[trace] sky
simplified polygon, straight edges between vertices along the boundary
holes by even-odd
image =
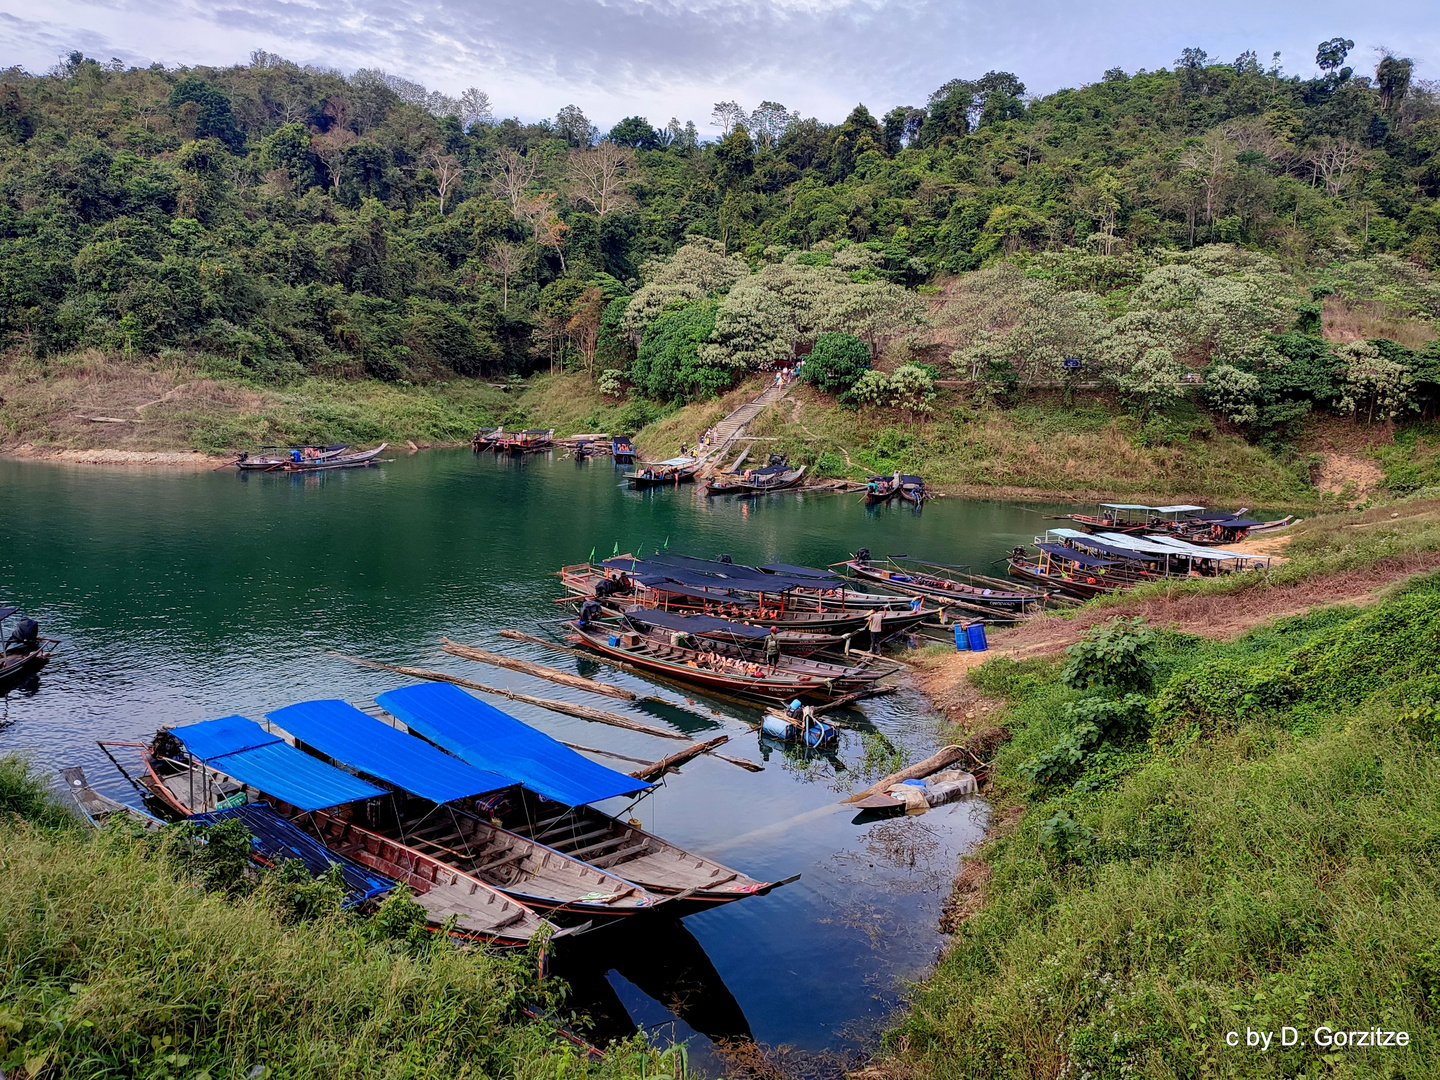
[[[489,92],[498,116],[536,120],[574,102],[603,130],[626,115],[641,115],[662,127],[671,116],[692,120],[708,136],[713,103],[733,99],[749,110],[766,98],[833,123],[861,101],[877,115],[898,104],[923,105],[930,91],[953,77],[975,77],[991,69],[1014,71],[1034,94],[1092,82],[1117,65],[1128,72],[1171,66],[1183,47],[1197,46],[1224,62],[1252,48],[1266,65],[1277,50],[1286,73],[1313,76],[1316,43],[1339,34],[1356,42],[1349,62],[1360,72],[1372,70],[1380,45],[1417,60],[1416,79],[1440,79],[1440,17],[1434,0],[1402,0],[1362,5],[1336,0],[842,0],[168,0],[0,0],[0,64],[43,73],[71,50],[131,64],[233,64],[259,48],[301,63],[350,72],[362,67],[383,69],[453,95],[472,85]]]

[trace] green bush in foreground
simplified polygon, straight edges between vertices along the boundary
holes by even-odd
[[[293,900],[296,892],[262,886],[240,901],[202,890],[169,853],[173,840],[157,843],[113,829],[95,836],[37,797],[43,790],[14,759],[0,761],[0,1067],[7,1077],[237,1078],[261,1075],[302,1078],[516,1077],[535,1078],[674,1076],[683,1066],[683,1054],[625,1045],[595,1064],[518,1011],[523,1003],[555,1004],[551,991],[534,980],[534,957],[503,957],[453,946],[443,937],[410,934],[402,896],[371,920],[335,913],[307,919],[303,910],[279,911],[277,895]]]
[[[1387,602],[1365,610],[1333,609],[1279,621],[1228,644],[1160,634],[1149,740],[1083,756],[1069,775],[1021,778],[1017,767],[1056,748],[1087,699],[1061,681],[1060,664],[990,662],[974,674],[977,685],[1010,701],[1004,721],[1016,736],[1001,752],[1000,797],[1026,807],[1014,831],[996,840],[982,856],[993,870],[981,909],[960,927],[938,970],[914,993],[913,1010],[893,1035],[905,1076],[930,1077],[1422,1076],[1440,1071],[1440,1054],[1431,1035],[1440,1019],[1440,686],[1440,579],[1431,574]],[[1319,1027],[1408,1031],[1409,1047],[1337,1049],[1311,1045]],[[1243,1046],[1247,1028],[1278,1033],[1283,1025],[1297,1028],[1300,1046],[1263,1052]]]

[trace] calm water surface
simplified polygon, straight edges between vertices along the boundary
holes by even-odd
[[[134,802],[134,793],[94,745],[97,738],[142,739],[160,726],[237,713],[253,716],[308,697],[340,697],[360,703],[406,680],[336,659],[331,650],[440,669],[546,697],[597,703],[581,692],[450,657],[437,648],[442,635],[624,684],[665,702],[600,703],[702,738],[728,733],[727,753],[766,764],[758,774],[707,756],[688,764],[634,811],[648,829],[764,879],[804,874],[791,886],[668,925],[643,924],[580,938],[557,962],[602,1035],[644,1027],[663,1038],[690,1039],[696,1063],[718,1070],[710,1040],[752,1037],[816,1072],[864,1046],[942,945],[935,922],[958,856],[976,842],[985,827],[985,804],[970,799],[916,817],[861,824],[837,800],[878,775],[866,770],[866,750],[886,740],[913,761],[936,748],[936,718],[913,690],[863,704],[835,753],[806,759],[759,738],[756,710],[681,692],[496,635],[504,626],[529,630],[564,613],[556,568],[620,548],[825,566],[863,547],[988,569],[1014,545],[1032,540],[1050,508],[955,500],[868,511],[857,496],[779,495],[756,501],[700,497],[694,488],[630,493],[608,460],[585,464],[542,456],[515,462],[456,450],[407,456],[378,468],[300,478],[0,462],[0,602],[19,604],[64,644],[39,684],[0,702],[0,752],[27,751],[38,766],[82,763],[98,789]],[[497,699],[494,703],[556,738],[652,760],[675,751],[675,743]]]

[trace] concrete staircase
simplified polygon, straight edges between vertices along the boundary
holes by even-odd
[[[785,398],[788,389],[771,384],[755,399],[740,406],[714,426],[714,446],[704,455],[700,475],[709,475],[714,472],[725,462],[727,454],[734,444],[743,440],[746,427],[769,405]]]

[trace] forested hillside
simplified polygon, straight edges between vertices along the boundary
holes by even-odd
[[[856,406],[927,413],[938,381],[964,380],[980,405],[1009,404],[1032,387],[1105,387],[1145,417],[1187,396],[1257,440],[1283,437],[1294,420],[1319,407],[1374,421],[1434,409],[1440,368],[1433,323],[1440,300],[1440,94],[1400,55],[1347,67],[1348,41],[1321,44],[1316,77],[1291,76],[1248,53],[1227,64],[1188,48],[1170,71],[1107,72],[1094,84],[1035,98],[1008,72],[945,83],[922,105],[860,104],[838,125],[801,117],[777,103],[716,105],[714,139],[702,142],[694,123],[629,117],[603,135],[572,105],[550,122],[497,121],[479,89],[453,99],[378,71],[341,75],[258,54],[235,68],[122,69],[74,54],[51,74],[0,73],[0,332],[10,365],[93,349],[117,358],[183,354],[210,372],[281,384],[307,374],[415,382],[566,367],[590,372],[606,395],[669,401],[711,397],[753,370],[824,345],[808,367],[817,385]]]

